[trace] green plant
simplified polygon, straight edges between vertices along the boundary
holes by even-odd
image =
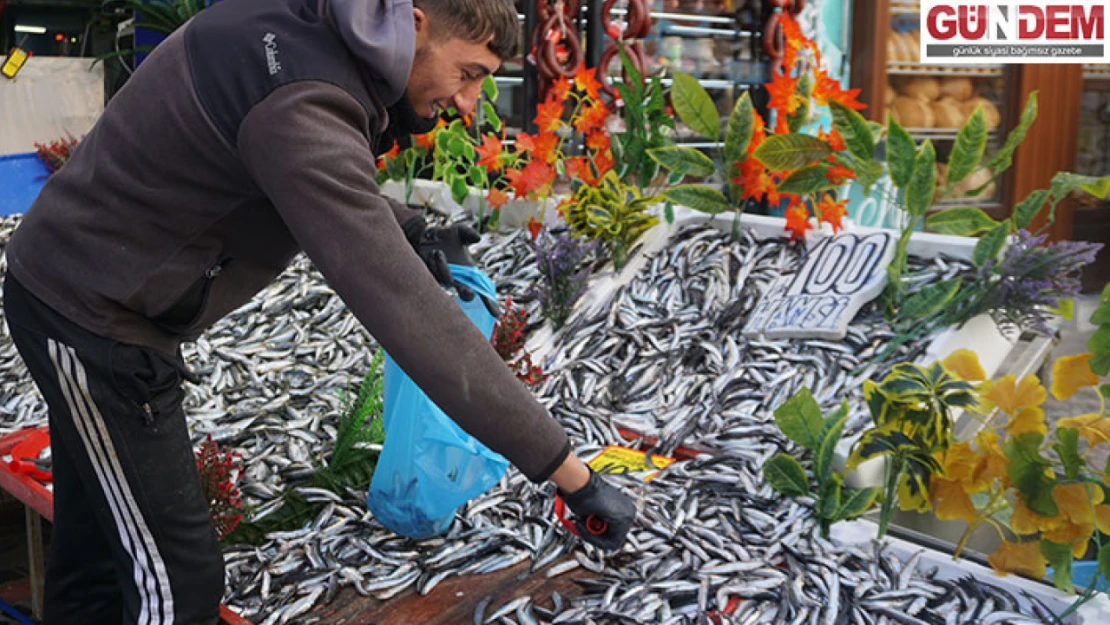
[[[413,188],[413,181],[427,172],[430,166],[429,151],[421,142],[414,142],[402,151],[395,142],[393,148],[379,157],[376,173],[376,182],[380,185],[387,180],[403,182],[405,190],[405,204],[411,203]]]
[[[790,440],[813,453],[812,476],[807,476],[801,463],[790,454],[780,453],[771,458],[763,469],[768,482],[776,491],[789,496],[806,496],[811,494],[810,481],[816,481],[814,512],[818,518],[822,537],[827,539],[832,523],[858,517],[869,509],[880,492],[878,488],[855,489],[843,487],[843,475],[833,470],[831,464],[836,447],[842,436],[848,413],[847,401],[823,418],[819,406],[808,389],[803,389],[774,411],[776,423],[780,429]]]
[[[885,458],[885,476],[879,526],[879,537],[885,536],[895,501],[905,510],[926,507],[930,477],[943,469],[937,458],[947,451],[952,441],[952,410],[974,406],[975,400],[971,384],[952,375],[938,361],[927,367],[900,362],[879,384],[869,380],[864,383],[864,394],[873,422],[854,445],[846,467],[852,471],[862,462],[876,458]]]
[[[161,35],[170,35],[194,16],[217,0],[103,0],[102,9],[106,11],[113,11],[121,8],[135,13],[137,17],[134,23],[134,28],[148,30]],[[94,59],[93,64],[112,58],[120,58],[151,51],[157,46],[140,46],[132,49],[117,50],[99,55]]]
[[[703,178],[718,173],[729,182],[739,174],[737,162],[747,157],[749,144],[752,138],[755,113],[747,91],[738,98],[722,130],[715,103],[696,78],[676,71],[670,93],[674,109],[681,120],[694,132],[712,142],[718,142],[724,134],[723,147],[713,150],[713,158],[695,148],[679,146],[654,147],[647,150],[648,156],[672,174],[672,180],[690,176]],[[660,193],[667,200],[710,214],[724,212],[731,207],[729,199],[718,190],[701,184],[680,184]],[[740,188],[730,182],[730,191],[734,201],[739,198]]]
[[[600,240],[608,251],[615,270],[619,271],[623,266],[628,253],[637,240],[649,229],[658,223],[658,218],[647,213],[648,209],[657,199],[653,196],[642,196],[636,187],[621,182],[615,171],[611,170],[606,172],[596,186],[582,184],[563,206],[564,216],[572,230],[592,240]]]
[[[650,150],[673,144],[674,119],[667,109],[666,102],[667,94],[658,75],[645,84],[644,78],[628,56],[622,41],[618,50],[628,81],[613,83],[621,98],[620,114],[625,130],[612,136],[611,148],[621,180],[635,180],[642,195],[659,173],[659,161],[650,157]]]
[[[502,148],[503,124],[492,103],[498,98],[498,89],[491,75],[483,81],[479,103],[472,119],[456,119],[437,131],[434,140],[432,179],[442,181],[447,184],[455,201],[461,204],[469,197],[471,185],[478,189],[478,230],[496,226],[500,208],[509,198],[498,185],[504,182],[503,172],[505,167],[515,161],[512,156]],[[492,210],[487,216],[487,209],[491,206]]]

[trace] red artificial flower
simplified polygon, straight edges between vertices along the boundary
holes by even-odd
[[[574,81],[575,87],[581,92],[585,92],[589,98],[595,101],[600,100],[600,84],[596,78],[596,68],[592,68],[586,69],[583,63],[579,65],[575,72]]]
[[[527,224],[527,228],[530,234],[531,240],[535,241],[543,228],[543,224],[533,216],[530,216]]]
[[[829,168],[825,175],[831,184],[838,185],[842,184],[849,179],[855,179],[856,175],[854,171],[846,167],[840,165],[836,165]]]
[[[791,240],[804,239],[805,232],[811,228],[808,211],[801,202],[796,202],[792,201],[785,213],[786,224],[785,229],[791,232]]]
[[[495,136],[487,134],[483,136],[481,145],[475,148],[475,151],[480,157],[476,164],[480,167],[485,167],[488,171],[493,172],[499,171],[502,166],[500,158],[502,151],[502,145],[500,139]]]
[[[537,106],[537,113],[534,119],[537,126],[541,132],[553,132],[559,129],[561,122],[561,118],[564,112],[564,107],[562,101],[549,96],[545,101]]]

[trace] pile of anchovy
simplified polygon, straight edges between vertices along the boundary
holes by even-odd
[[[947,581],[881,550],[832,545],[815,536],[811,501],[780,497],[765,484],[761,468],[770,456],[791,446],[773,424],[772,410],[801,386],[809,387],[825,407],[849,397],[855,428],[866,420],[857,398],[861,380],[881,375],[886,365],[867,361],[893,334],[877,312],[866,308],[852,324],[846,342],[748,340],[740,334],[746,316],[773,277],[798,268],[802,250],[784,240],[757,241],[747,233],[736,242],[713,227],[685,228],[603,307],[574,316],[544,359],[549,378],[537,394],[572,435],[578,455],[588,458],[610,444],[628,444],[619,427],[658,437],[655,453],[669,453],[684,445],[711,452],[671,466],[647,485],[613,477],[636,499],[641,513],[625,547],[606,555],[568,535],[555,519],[551,486],[536,487],[512,468],[492,490],[461,508],[447,536],[417,542],[386,530],[366,509],[364,492],[337,493],[304,485],[331,452],[339,407],[369,365],[376,344],[303,256],[268,288],[184,350],[201,383],[189,386],[186,407],[195,443],[208,435],[244,454],[241,486],[257,521],[276,510],[287,487],[324,508],[298,530],[268,534],[264,545],[228,547],[226,604],[258,624],[326,622],[326,605],[344,588],[385,600],[405,592],[427,593],[449,577],[492,572],[521,564],[550,577],[581,568],[581,596],[536,602],[524,595],[500,606],[483,602],[473,616],[474,623],[630,623],[663,624],[797,622],[824,623],[1035,623],[1051,617],[1046,606],[972,580]],[[527,295],[538,275],[525,233],[488,237],[473,251],[504,294],[536,310]],[[0,347],[0,434],[45,421],[45,408],[8,339]],[[914,262],[911,279],[925,283],[967,268],[939,259]],[[925,345],[905,345],[896,359],[913,359]],[[3,221],[0,244],[5,243],[17,218]]]

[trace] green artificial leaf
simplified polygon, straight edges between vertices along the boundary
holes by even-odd
[[[1016,205],[1013,211],[1013,218],[1015,229],[1023,229],[1028,228],[1033,219],[1040,211],[1048,200],[1050,191],[1044,189],[1040,189],[1032,192],[1024,199]]]
[[[615,223],[612,212],[608,209],[603,207],[590,205],[586,209],[586,214],[588,223],[595,228],[604,229],[608,228]]]
[[[1104,352],[1102,353],[1096,353],[1089,361],[1089,365],[1092,371],[1093,372],[1101,377],[1110,374],[1110,352]]]
[[[834,126],[844,140],[848,151],[861,160],[867,161],[874,159],[875,141],[867,121],[859,112],[848,107],[833,99],[829,99],[829,107],[833,117]]]
[[[490,125],[494,132],[501,132],[502,126],[501,120],[497,113],[495,108],[491,102],[487,101],[482,101],[482,108],[486,123]]]
[[[950,208],[927,216],[925,223],[927,227],[937,233],[960,236],[974,236],[982,232],[996,227],[999,223],[988,215],[980,208],[970,207],[961,207],[957,208]]]
[[[666,220],[668,224],[673,224],[675,219],[673,207],[673,203],[668,200],[664,204],[664,215]]]
[[[824,480],[831,470],[831,463],[836,446],[841,438],[848,416],[848,409],[845,402],[840,407],[831,413],[828,419],[823,422],[822,430],[817,439],[817,449],[814,460],[814,472],[817,477],[818,481]]]
[[[623,42],[618,42],[618,52],[626,80],[621,82],[627,82],[638,95],[642,95],[644,87],[642,74],[636,66],[631,60],[627,53]]]
[[[779,193],[789,193],[797,195],[807,195],[830,189],[835,189],[837,186],[830,182],[828,178],[829,167],[822,163],[803,167],[793,172],[777,185]]]
[[[905,188],[909,185],[914,169],[915,160],[917,152],[916,146],[912,137],[894,118],[890,117],[888,122],[887,139],[887,161],[892,180],[897,187]]]
[[[980,195],[990,184],[1004,173],[1012,165],[1014,153],[1023,141],[1029,129],[1036,120],[1038,112],[1038,91],[1033,91],[1029,95],[1018,124],[1008,135],[1003,145],[985,165],[992,173],[991,178],[979,187],[967,192],[966,195],[972,197]]]
[[[1056,481],[1046,475],[1052,465],[1040,455],[1040,447],[1043,441],[1044,435],[1038,432],[1029,432],[1004,440],[1003,451],[1010,461],[1007,467],[1008,476],[1027,507],[1036,514],[1047,517],[1055,517],[1060,511],[1051,495]]]
[[[1110,579],[1110,544],[1106,544],[1101,547],[1097,556],[1097,570],[1099,575],[1107,579]]]
[[[767,167],[775,171],[788,171],[797,169],[825,159],[832,152],[827,142],[809,135],[793,134],[774,135],[767,137],[754,152],[754,156]]]
[[[670,171],[700,177],[710,176],[716,170],[716,166],[710,158],[699,150],[693,148],[676,146],[670,146],[648,149],[647,154],[651,159]]]
[[[768,483],[779,493],[789,496],[806,496],[809,492],[809,483],[803,468],[795,458],[785,453],[779,453],[769,459],[764,467],[764,475]]]
[[[1075,316],[1075,302],[1073,298],[1059,299],[1059,306],[1048,308],[1048,311],[1058,316],[1067,321],[1073,321]]]
[[[726,159],[730,164],[735,162],[744,160],[747,156],[748,148],[752,139],[754,122],[754,108],[749,94],[746,90],[737,100],[731,112],[727,121],[724,150]]]
[[[499,90],[496,81],[492,75],[487,75],[483,81],[481,87],[482,92],[489,101],[496,101],[499,96]]]
[[[1057,454],[1065,471],[1066,477],[1071,480],[1076,480],[1084,463],[1078,451],[1078,430],[1071,428],[1059,428],[1056,433],[1057,441],[1052,447]]]
[[[958,134],[948,160],[946,181],[949,188],[961,181],[971,174],[979,164],[984,155],[988,136],[988,131],[984,113],[980,104],[963,125]]]
[[[478,187],[482,187],[486,181],[486,171],[482,168],[477,166],[473,166],[469,168],[467,176],[471,185]]]
[[[821,435],[825,424],[818,405],[808,388],[803,388],[774,411],[774,418],[781,431],[792,441],[810,450],[816,450],[821,440]]]
[[[1100,394],[1105,398],[1110,398],[1110,384],[1102,384],[1099,388]]]
[[[852,166],[856,174],[856,182],[862,186],[865,194],[869,194],[873,186],[883,175],[885,171],[882,163],[877,161],[854,162]]]
[[[454,136],[449,138],[447,146],[449,152],[452,156],[461,157],[465,155],[467,143],[464,139]]]
[[[643,105],[633,91],[631,86],[621,81],[612,83],[617,91],[623,105],[622,108],[628,120],[627,126],[630,130],[638,128],[643,125]]]
[[[450,186],[453,200],[460,204],[467,198],[469,191],[464,176],[455,176],[450,181]]]
[[[1069,172],[1059,172],[1053,177],[1051,185],[1052,207],[1055,208],[1056,204],[1063,200],[1073,192],[1082,191],[1101,199],[1105,198],[1110,189],[1110,177],[1096,177],[1077,174]]]
[[[901,319],[909,321],[921,320],[943,309],[953,297],[957,294],[962,283],[962,278],[957,276],[925,287],[918,290],[908,297],[904,303],[899,313]]]
[[[802,100],[794,113],[788,115],[787,120],[788,131],[794,133],[799,132],[809,120],[811,111],[811,100],[808,98]]]
[[[675,203],[705,213],[714,214],[726,211],[730,208],[729,202],[721,192],[707,186],[696,184],[679,185],[666,190],[661,193],[662,197]]]
[[[1090,322],[1097,325],[1101,325],[1110,324],[1110,282],[1104,288],[1100,296],[1099,304],[1096,309],[1091,315]]]
[[[817,507],[818,516],[824,519],[833,520],[837,510],[840,506],[842,493],[842,477],[838,474],[834,473],[826,478],[818,478],[819,487]]]
[[[872,507],[882,491],[880,488],[869,488],[861,489],[850,488],[842,490],[840,504],[833,516],[833,520],[850,520],[858,517],[865,513]]]
[[[891,454],[901,449],[914,447],[916,443],[900,431],[884,431],[873,428],[865,431],[855,445],[848,463],[848,469],[854,469],[862,462],[883,455]]]
[[[671,96],[673,106],[680,119],[696,133],[714,142],[718,140],[720,135],[720,122],[715,104],[709,94],[696,78],[681,72],[675,72],[672,85]]]
[[[931,141],[926,139],[922,144],[914,160],[912,175],[906,190],[906,207],[912,217],[922,217],[928,208],[932,205],[936,187],[936,153]]]
[[[1072,580],[1072,568],[1073,558],[1071,545],[1056,543],[1042,538],[1039,543],[1041,553],[1053,569],[1054,584],[1059,589],[1071,593],[1075,591]]]
[[[1009,232],[1009,223],[1002,223],[992,229],[982,236],[978,242],[973,252],[973,261],[976,266],[983,267],[988,261],[992,262],[996,260],[1005,246]]]

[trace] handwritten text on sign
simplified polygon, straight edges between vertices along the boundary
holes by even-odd
[[[848,326],[859,310],[881,292],[887,281],[886,269],[894,255],[894,237],[888,233],[877,233],[864,236],[843,233],[823,240],[813,248],[800,271],[792,275],[780,277],[762,297],[745,325],[744,334],[751,337],[844,339]]]

